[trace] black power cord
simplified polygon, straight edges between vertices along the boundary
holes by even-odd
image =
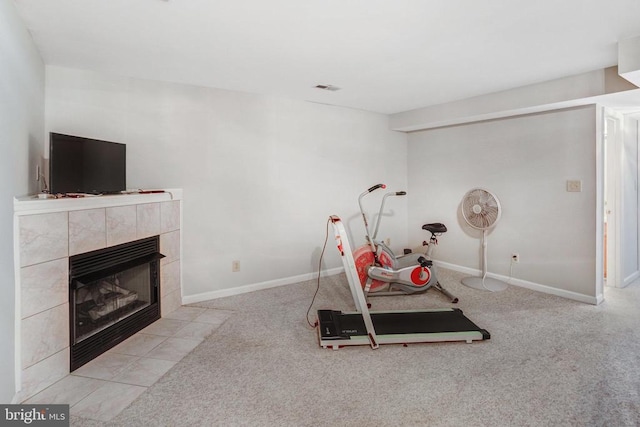
[[[316,289],[311,302],[308,309],[306,313],[306,320],[310,327],[314,328],[318,326],[318,322],[316,321],[312,323],[309,319],[309,314],[314,303],[320,287],[320,282],[322,262],[324,254],[328,240],[329,232],[329,224],[332,219],[328,218],[326,226],[326,234],[325,239],[319,260],[318,269],[317,282]]]

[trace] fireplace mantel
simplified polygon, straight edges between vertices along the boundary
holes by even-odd
[[[161,260],[161,311],[164,316],[181,306],[181,235],[182,189],[168,189],[161,193],[140,193],[55,199],[40,199],[34,196],[14,198],[14,254],[16,277],[16,403],[23,401],[67,375],[69,371],[69,305],[68,270],[70,256],[153,236],[160,237],[160,250],[166,257]]]
[[[182,189],[167,189],[162,193],[150,193],[142,194],[133,192],[126,194],[90,196],[74,198],[41,199],[36,196],[26,196],[14,198],[14,213],[19,216],[45,213],[80,210],[105,207],[109,207],[142,204],[182,199]]]

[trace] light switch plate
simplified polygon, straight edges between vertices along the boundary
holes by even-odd
[[[567,180],[566,186],[567,184],[566,191],[569,192],[581,192],[582,190],[582,181],[580,180]]]

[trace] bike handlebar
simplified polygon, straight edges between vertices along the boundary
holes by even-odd
[[[374,241],[377,237],[377,234],[379,229],[380,223],[383,213],[384,207],[387,197],[398,196],[404,196],[407,194],[406,191],[400,191],[396,192],[389,192],[385,194],[382,200],[379,211],[375,227],[373,233],[372,238]]]
[[[367,192],[369,192],[369,193],[378,189],[379,188],[386,188],[386,185],[384,184],[376,184],[368,189]]]
[[[365,227],[366,233],[367,238],[372,247],[372,251],[375,252],[374,240],[376,238],[380,223],[385,202],[387,197],[392,196],[404,196],[407,194],[406,191],[391,192],[385,194],[382,200],[378,216],[374,230],[372,235],[370,234],[368,221],[362,205],[362,198],[368,194],[380,188],[386,189],[386,184],[376,184],[360,194],[358,198],[358,202]]]

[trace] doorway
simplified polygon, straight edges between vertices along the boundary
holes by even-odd
[[[640,194],[639,190],[640,140],[639,115],[605,109],[602,124],[604,167],[604,196],[603,229],[604,285],[611,287],[623,288],[640,277]]]

